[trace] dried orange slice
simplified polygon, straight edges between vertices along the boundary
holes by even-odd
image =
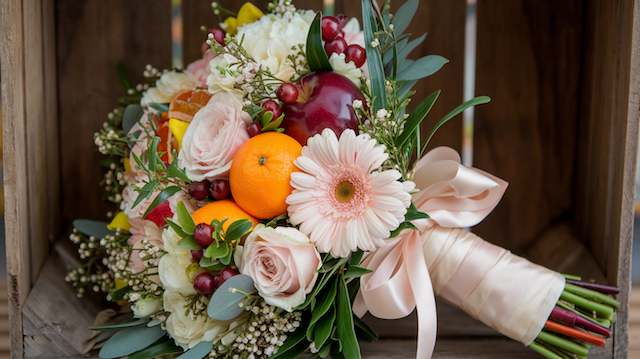
[[[207,104],[212,95],[205,90],[184,90],[177,94],[170,103],[169,112],[169,118],[176,119],[187,122],[191,121],[193,117],[201,108]]]

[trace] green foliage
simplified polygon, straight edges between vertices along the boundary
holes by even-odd
[[[367,63],[371,86],[371,93],[373,100],[373,111],[386,108],[387,101],[386,99],[385,76],[381,53],[379,47],[372,47],[375,38],[378,41],[375,35],[379,30],[376,12],[374,10],[372,0],[362,0],[362,17],[364,26],[365,46],[367,58]]]
[[[201,342],[175,359],[201,359],[207,357],[213,348],[213,342],[204,341],[206,342]]]
[[[87,236],[92,236],[98,238],[103,238],[108,235],[112,234],[114,233],[107,228],[107,223],[99,221],[84,219],[77,219],[73,221],[73,225],[77,231]]]
[[[255,292],[253,281],[249,276],[240,274],[230,278],[221,285],[214,293],[209,303],[207,312],[210,318],[217,320],[230,320],[235,318],[244,311],[239,305],[248,295]]]
[[[346,358],[355,359],[361,358],[359,344],[355,332],[352,309],[346,282],[344,277],[340,275],[340,279],[338,284],[337,307],[336,330],[339,340],[342,345],[342,351]]]
[[[144,325],[140,326],[128,328],[118,332],[105,342],[99,353],[99,357],[103,359],[107,359],[123,357],[142,350],[153,344],[159,339],[165,335],[166,333],[159,325],[150,327]]]
[[[144,112],[142,108],[139,104],[129,104],[124,110],[122,122],[122,126],[124,134],[128,134],[134,126],[142,117]]]
[[[141,318],[129,322],[113,323],[100,325],[89,327],[90,330],[103,331],[117,330],[120,329],[145,325],[149,322],[149,318]]]
[[[128,359],[151,359],[165,356],[174,354],[178,354],[183,352],[182,348],[179,347],[174,344],[173,340],[168,337],[159,341],[155,344],[141,351],[135,353],[128,356]]]
[[[306,43],[306,55],[309,68],[312,72],[323,71],[331,71],[332,69],[327,55],[322,42],[321,25],[322,14],[318,11],[310,27]]]

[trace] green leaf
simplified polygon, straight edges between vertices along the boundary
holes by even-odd
[[[349,260],[349,265],[359,265],[363,256],[364,256],[364,252],[362,250],[358,250],[352,254]]]
[[[398,10],[394,15],[392,22],[394,26],[394,32],[396,36],[400,36],[406,30],[417,11],[419,2],[419,0],[407,0]]]
[[[131,290],[131,286],[127,286],[114,290],[109,293],[110,299],[112,301],[116,301],[124,299],[124,296]]]
[[[269,111],[264,111],[262,114],[261,118],[260,123],[263,129],[270,123],[273,118],[273,112]]]
[[[255,292],[253,281],[249,276],[240,274],[230,278],[221,285],[214,293],[209,303],[207,312],[210,318],[217,320],[230,320],[235,318],[244,311],[238,304],[244,300],[247,294]]]
[[[407,210],[407,211],[405,215],[405,221],[411,221],[421,219],[426,219],[430,217],[425,213],[417,209],[413,201]]]
[[[333,304],[335,297],[337,289],[337,280],[333,280],[331,286],[328,288],[327,292],[322,295],[322,302],[318,305],[316,305],[312,312],[310,322],[307,328],[306,332],[306,336],[309,341],[312,341],[313,335],[314,325],[321,320],[321,319],[329,310]],[[321,346],[317,346],[318,349]]]
[[[406,142],[413,137],[414,134],[419,127],[426,116],[430,111],[437,100],[441,92],[440,90],[437,90],[424,99],[411,114],[406,120],[405,125],[403,131],[400,136],[396,139],[396,143],[398,147],[403,147]]]
[[[186,207],[181,200],[176,206],[177,220],[179,224],[182,228],[184,232],[189,234],[193,234],[196,225]]]
[[[209,258],[205,257],[202,257],[199,263],[200,267],[204,268],[210,271],[218,271],[223,269],[227,267],[228,266],[224,264],[217,260],[213,260]]]
[[[181,226],[171,220],[167,219],[166,217],[165,221],[178,236],[182,239],[187,238],[192,236],[184,231]]]
[[[375,341],[378,339],[378,335],[361,319],[354,315],[354,323],[356,331],[357,336],[362,339],[366,341]]]
[[[406,68],[401,68],[399,71],[399,75],[397,79],[400,81],[408,81],[421,79],[429,76],[441,69],[444,64],[448,63],[448,59],[438,55],[428,55],[415,61],[406,60],[408,64]]]
[[[174,159],[168,167],[167,170],[167,176],[170,178],[175,178],[185,182],[190,182],[190,180],[183,169],[179,168],[177,158],[177,156],[174,156]]]
[[[150,212],[161,203],[165,201],[172,196],[181,190],[180,187],[176,186],[169,186],[161,191],[154,199],[145,212],[143,217],[146,217],[148,214]]]
[[[284,113],[277,118],[276,119],[271,121],[265,126],[262,129],[263,132],[272,131],[273,131],[279,128],[282,123],[284,118]]]
[[[313,341],[316,348],[322,348],[326,342],[329,338],[333,329],[336,315],[335,310],[331,308],[330,312],[319,322],[314,330]]]
[[[331,342],[328,342],[318,351],[317,356],[323,359],[328,357],[330,353],[331,347]]]
[[[321,31],[321,24],[322,14],[318,11],[311,25],[307,36],[306,47],[306,55],[308,64],[311,72],[326,71],[331,71],[332,69],[327,55],[323,47]]]
[[[337,325],[336,327],[338,336],[342,345],[343,352],[345,357],[351,359],[356,359],[361,358],[359,345],[356,337],[351,306],[347,286],[343,277],[341,276],[338,285],[337,308]]]
[[[427,35],[426,33],[408,42],[398,49],[398,58],[402,61],[404,61],[413,50],[418,46],[426,39]]]
[[[249,220],[245,219],[235,221],[230,224],[225,233],[225,242],[231,242],[236,241],[240,239],[245,235],[251,231],[252,224]]]
[[[178,247],[189,250],[197,250],[201,249],[200,245],[198,244],[192,236],[188,236],[181,239],[178,243]]]
[[[486,96],[480,96],[469,100],[460,105],[451,111],[439,120],[431,130],[428,135],[420,154],[421,155],[427,147],[430,141],[439,128],[456,116],[461,113],[468,108],[474,106],[487,103],[491,101],[490,97]]]
[[[344,275],[346,279],[358,278],[366,274],[371,272],[371,270],[367,269],[367,268],[355,265],[354,265],[347,267],[347,270]]]
[[[231,250],[230,246],[225,243],[221,241],[215,244],[215,242],[208,246],[204,253],[205,257],[213,259],[219,259],[227,256]]]
[[[150,320],[147,318],[141,318],[129,322],[113,323],[106,324],[89,327],[90,330],[101,331],[115,330],[120,329],[139,326],[147,324]]]
[[[160,357],[165,356],[171,354],[176,354],[184,352],[181,348],[175,345],[172,339],[166,338],[168,339],[159,342],[141,351],[135,353],[128,356],[128,359],[151,359]]]
[[[99,353],[99,358],[107,359],[123,357],[141,350],[145,349],[166,334],[166,333],[159,325],[151,327],[144,326],[129,328],[118,332],[105,342]]]
[[[406,222],[402,222],[395,230],[391,231],[390,236],[389,238],[393,238],[400,234],[400,232],[401,232],[406,229],[416,229],[415,224],[414,226],[411,222],[405,221]]]
[[[201,359],[207,357],[213,348],[213,342],[204,341],[206,342],[201,342],[196,345],[183,354],[175,359]]]
[[[122,127],[125,135],[129,133],[136,123],[140,120],[144,113],[144,112],[141,106],[137,104],[129,104],[125,109],[123,113]]]
[[[306,301],[295,309],[301,310],[309,306],[316,296],[325,286],[337,270],[343,266],[346,262],[346,259],[340,258],[328,272],[322,274],[317,282],[311,294],[307,296]]]
[[[148,167],[151,172],[155,172],[160,165],[161,167],[162,161],[158,155],[158,146],[160,141],[160,137],[153,137],[150,145],[147,151],[147,157]]]
[[[278,349],[271,359],[289,359],[295,358],[309,346],[305,340],[305,332],[304,325],[300,325],[294,332],[288,335],[285,341]]]
[[[145,184],[142,188],[136,189],[138,193],[138,195],[132,206],[132,208],[134,208],[140,204],[140,203],[151,196],[151,194],[155,191],[159,184],[159,181],[154,179],[146,183]]]
[[[104,222],[86,219],[78,219],[73,221],[73,225],[77,231],[87,236],[92,236],[98,238],[103,238],[108,235],[115,233],[110,231],[107,226],[108,224]]]
[[[363,19],[367,61],[371,86],[371,92],[373,99],[373,110],[376,111],[386,107],[386,93],[384,69],[379,48],[375,48],[371,46],[378,28],[375,14],[372,4],[372,0],[362,0],[362,17]]]

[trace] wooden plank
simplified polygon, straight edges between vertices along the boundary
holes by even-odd
[[[576,133],[578,114],[578,91],[580,87],[580,67],[575,65],[581,61],[581,0],[556,1],[512,1],[486,0],[477,3],[477,95],[489,95],[493,102],[476,108],[474,159],[474,165],[506,180],[510,185],[499,206],[475,231],[482,237],[496,244],[519,251],[524,249],[557,220],[567,215],[572,208]]]
[[[442,338],[436,342],[434,358],[442,359],[483,358],[539,358],[536,354],[526,348],[521,344],[507,339],[491,338],[465,339],[448,339]],[[373,343],[364,343],[362,348],[363,356],[368,359],[391,359],[410,358],[415,356],[416,348],[416,340],[381,340]]]
[[[125,93],[118,79],[115,68],[117,63],[122,62],[129,70],[133,83],[140,79],[145,65],[151,64],[161,69],[171,67],[170,1],[142,0],[130,1],[126,0],[102,1],[78,0],[61,0],[56,2],[56,36],[59,101],[59,127],[62,211],[63,225],[68,225],[71,220],[79,217],[102,218],[111,207],[100,198],[99,183],[103,174],[98,164],[101,158],[93,142],[93,133],[100,128],[106,116],[115,106],[117,98]]]

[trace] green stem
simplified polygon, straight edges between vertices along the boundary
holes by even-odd
[[[565,286],[565,290],[569,292],[580,296],[584,298],[592,300],[597,302],[602,303],[615,308],[619,308],[619,302],[613,298],[607,295],[588,289],[584,288],[571,284],[567,283]]]
[[[593,311],[597,313],[606,318],[610,318],[614,313],[614,309],[606,305],[594,302],[590,300],[574,294],[569,292],[566,289],[561,295],[561,299],[569,302],[579,307]]]
[[[579,280],[577,281],[581,280],[581,277],[576,275],[568,274],[562,274],[566,279],[571,280]]]
[[[568,352],[579,355],[584,356],[588,355],[588,350],[572,341],[563,338],[549,333],[544,331],[539,333],[537,339],[557,347]]]
[[[548,359],[564,359],[543,346],[536,342],[534,342],[529,345],[529,348],[533,350],[544,357]]]

